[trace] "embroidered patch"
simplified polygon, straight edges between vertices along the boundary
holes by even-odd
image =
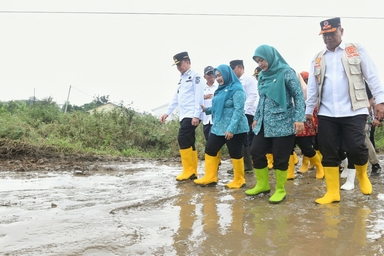
[[[315,61],[316,64],[319,64],[321,62],[321,58],[317,58]]]
[[[201,77],[197,76],[195,78],[195,83],[198,84],[200,83],[200,78]]]
[[[349,46],[345,48],[345,50],[347,54],[347,56],[348,58],[355,57],[359,56],[359,54],[355,46],[351,45],[353,46]]]

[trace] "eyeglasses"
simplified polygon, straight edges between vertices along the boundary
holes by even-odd
[[[213,74],[213,72],[211,71],[205,74],[208,76],[214,75]]]

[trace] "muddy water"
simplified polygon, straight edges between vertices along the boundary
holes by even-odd
[[[107,164],[99,170],[95,168],[84,174],[78,174],[71,171],[65,172],[0,172],[0,251],[2,255],[380,255],[384,254],[384,177],[371,177],[375,192],[370,196],[364,196],[359,192],[358,185],[354,191],[341,191],[342,200],[339,204],[316,205],[313,200],[323,195],[325,188],[323,181],[315,180],[315,170],[302,175],[296,174],[296,180],[287,182],[286,189],[288,194],[285,201],[277,205],[268,204],[269,195],[249,197],[244,194],[245,189],[229,190],[223,186],[233,178],[225,170],[231,168],[230,161],[223,161],[219,177],[219,184],[215,187],[198,187],[192,182],[177,183],[174,178],[180,171],[179,163],[140,162],[134,163]],[[252,174],[246,174],[247,188],[253,187],[255,181]],[[271,187],[274,188],[274,179],[271,171]],[[198,169],[203,174],[203,162]]]

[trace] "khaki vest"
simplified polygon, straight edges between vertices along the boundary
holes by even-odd
[[[354,111],[362,108],[369,107],[369,103],[364,82],[363,75],[360,64],[361,60],[358,49],[359,48],[358,44],[346,43],[342,58],[342,63],[349,82],[349,94],[352,105],[352,108]],[[315,58],[314,75],[316,76],[319,88],[318,106],[320,107],[320,104],[322,96],[322,87],[324,82],[326,66],[325,60],[323,57],[325,51],[322,51],[317,54]]]

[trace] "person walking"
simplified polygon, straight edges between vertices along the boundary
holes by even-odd
[[[252,124],[254,116],[258,102],[257,80],[252,76],[248,76],[245,72],[243,60],[230,60],[230,66],[240,81],[244,89],[246,96],[246,100],[244,105],[244,109],[248,122],[249,126],[249,130],[245,139],[244,144],[244,172],[252,172],[253,168],[252,165],[252,161],[250,153],[250,146],[252,143],[253,136],[252,129]],[[234,170],[229,170],[228,173],[232,174]]]
[[[198,154],[195,147],[195,132],[196,128],[199,124],[203,114],[201,106],[203,104],[204,96],[204,86],[201,77],[199,73],[191,69],[191,61],[187,52],[182,52],[173,56],[174,63],[181,74],[177,90],[168,106],[166,113],[161,116],[160,120],[163,124],[167,118],[177,106],[180,123],[180,128],[178,134],[178,141],[183,169],[181,174],[176,177],[176,181],[182,181],[190,179],[196,179],[198,175],[197,171],[198,161]]]
[[[207,108],[212,106],[212,101],[214,94],[218,87],[218,85],[216,81],[213,73],[214,69],[212,66],[208,66],[204,68],[204,77],[206,81],[206,84],[204,88],[204,107]],[[203,115],[203,133],[206,141],[208,141],[208,137],[209,137],[212,125],[212,115],[207,115],[205,112]]]
[[[305,110],[307,123],[311,124],[313,111],[317,104],[319,108],[318,117],[318,138],[319,148],[323,157],[322,161],[325,177],[327,191],[324,196],[314,201],[319,204],[327,204],[340,201],[340,184],[339,169],[340,159],[338,155],[340,140],[342,140],[345,151],[350,155],[356,170],[361,192],[366,195],[372,194],[372,185],[367,175],[368,155],[368,150],[365,144],[365,125],[368,113],[369,104],[365,89],[364,78],[368,83],[370,90],[378,103],[375,108],[375,116],[381,121],[384,117],[384,89],[380,81],[376,67],[365,49],[362,45],[351,43],[346,43],[342,41],[344,30],[341,25],[341,19],[337,17],[320,21],[321,33],[326,48],[315,55],[309,71],[306,106]]]
[[[274,47],[267,45],[261,45],[255,51],[253,58],[262,70],[259,75],[258,80],[258,89],[260,97],[252,126],[255,135],[251,147],[251,152],[256,180],[256,184],[254,188],[245,191],[245,194],[251,196],[270,192],[269,175],[266,154],[273,153],[276,184],[276,188],[274,193],[269,199],[269,203],[279,203],[285,199],[286,195],[285,185],[287,180],[287,175],[288,163],[295,141],[295,134],[303,131],[305,118],[304,113],[305,105],[303,91],[295,71],[291,68],[280,54]]]
[[[205,173],[202,178],[194,180],[195,184],[204,186],[211,185],[216,185],[218,181],[218,167],[220,159],[218,153],[224,144],[226,144],[232,161],[234,173],[234,177],[232,182],[225,185],[229,188],[240,188],[244,186],[246,182],[244,176],[243,143],[247,135],[249,129],[247,119],[244,113],[244,106],[246,98],[244,90],[239,80],[231,68],[227,64],[223,64],[214,69],[216,80],[219,86],[214,95],[212,102],[212,107],[206,108],[203,105],[203,111],[207,114],[212,114],[213,124],[211,131],[205,150]]]

